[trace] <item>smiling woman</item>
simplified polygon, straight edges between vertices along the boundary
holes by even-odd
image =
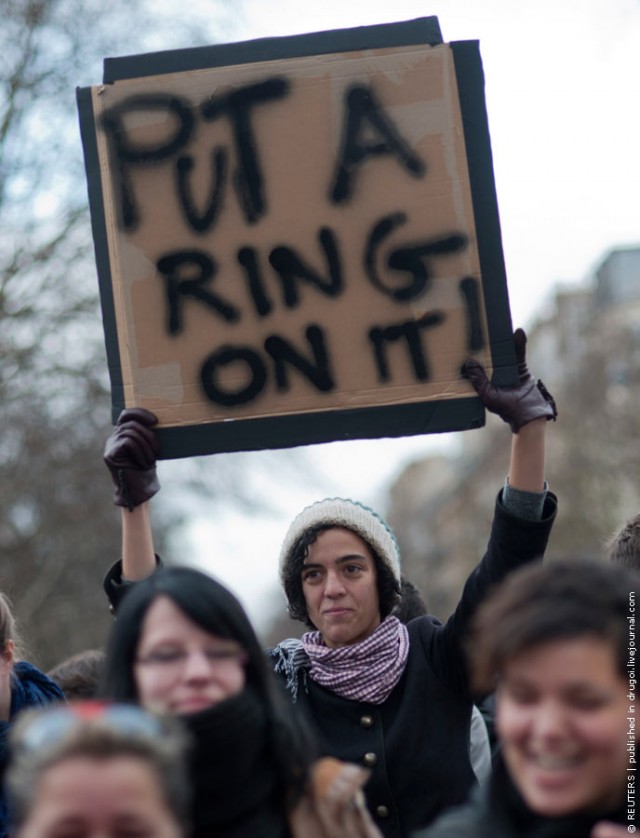
[[[497,730],[503,745],[502,754],[523,795],[535,811],[551,816],[564,816],[583,809],[604,812],[613,811],[620,802],[628,761],[626,747],[628,688],[626,678],[618,671],[610,643],[597,638],[580,637],[563,641],[556,640],[524,652],[505,666],[499,691]]]
[[[473,670],[477,688],[487,693],[497,687],[497,728],[502,747],[490,789],[468,805],[445,816],[430,829],[416,834],[416,838],[451,838],[463,835],[473,838],[528,838],[535,835],[594,838],[627,834],[628,817],[626,784],[634,782],[635,764],[629,758],[629,716],[634,719],[635,703],[629,704],[629,681],[627,668],[629,591],[638,590],[639,574],[613,565],[574,560],[521,571],[513,575],[479,611],[472,649]]]

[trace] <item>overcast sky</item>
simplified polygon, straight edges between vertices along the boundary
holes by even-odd
[[[445,41],[479,40],[486,81],[486,97],[513,325],[529,325],[544,309],[558,284],[585,282],[610,247],[640,244],[640,170],[638,145],[640,134],[640,3],[632,0],[469,0],[396,0],[384,3],[373,0],[324,0],[314,3],[297,0],[237,0],[241,13],[233,39],[237,40],[356,26],[437,15]],[[233,513],[214,524],[199,526],[198,553],[203,564],[237,591],[258,623],[264,620],[266,601],[279,603],[275,589],[278,548],[289,520],[307,503],[318,498],[316,485],[307,490],[279,491],[282,514],[263,519]],[[326,475],[326,493],[354,497],[380,505],[390,480],[413,456],[456,444],[449,436],[406,440],[342,443],[312,447],[309,452]],[[269,494],[278,486],[275,474],[273,486],[263,488]]]

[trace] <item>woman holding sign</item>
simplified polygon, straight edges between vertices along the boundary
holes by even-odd
[[[468,360],[463,368],[487,409],[500,415],[513,429],[508,481],[498,497],[490,540],[485,556],[468,579],[456,611],[444,625],[428,615],[403,626],[391,613],[399,595],[400,561],[396,540],[384,521],[369,508],[347,499],[326,499],[303,510],[287,531],[280,555],[280,572],[292,615],[306,622],[311,629],[300,641],[287,640],[271,651],[274,667],[288,688],[293,703],[310,723],[322,752],[369,767],[372,776],[365,790],[368,807],[384,836],[402,836],[429,823],[447,807],[464,801],[475,780],[469,760],[469,726],[473,703],[462,643],[473,613],[490,589],[513,569],[542,558],[556,512],[556,498],[547,491],[544,476],[546,421],[556,417],[555,404],[543,386],[529,374],[525,359],[526,336],[520,329],[514,335],[521,379],[515,387],[495,387],[489,382],[481,365]],[[108,573],[104,586],[114,605],[123,594],[127,583],[147,576],[156,569],[147,501],[158,489],[155,473],[156,440],[152,428],[155,417],[144,410],[125,411],[107,445],[105,459],[116,484],[115,502],[123,508],[123,561]]]

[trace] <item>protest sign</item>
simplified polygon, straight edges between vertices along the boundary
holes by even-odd
[[[77,91],[115,418],[123,407],[140,406],[157,413],[164,457],[230,450],[282,447],[339,439],[431,433],[476,427],[484,422],[483,408],[458,370],[466,357],[476,356],[501,383],[515,381],[513,346],[478,42],[443,43],[435,17],[408,22],[106,60],[104,84]]]

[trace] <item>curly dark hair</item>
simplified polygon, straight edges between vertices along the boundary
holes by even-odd
[[[289,614],[291,618],[303,622],[311,629],[317,628],[310,620],[302,586],[302,568],[310,546],[314,543],[321,532],[334,528],[337,525],[333,524],[320,524],[305,530],[293,546],[290,557],[283,571],[282,577],[285,593],[287,597]],[[381,619],[387,618],[399,600],[400,594],[400,586],[393,573],[371,545],[367,543],[372,554],[376,570],[376,578]]]

